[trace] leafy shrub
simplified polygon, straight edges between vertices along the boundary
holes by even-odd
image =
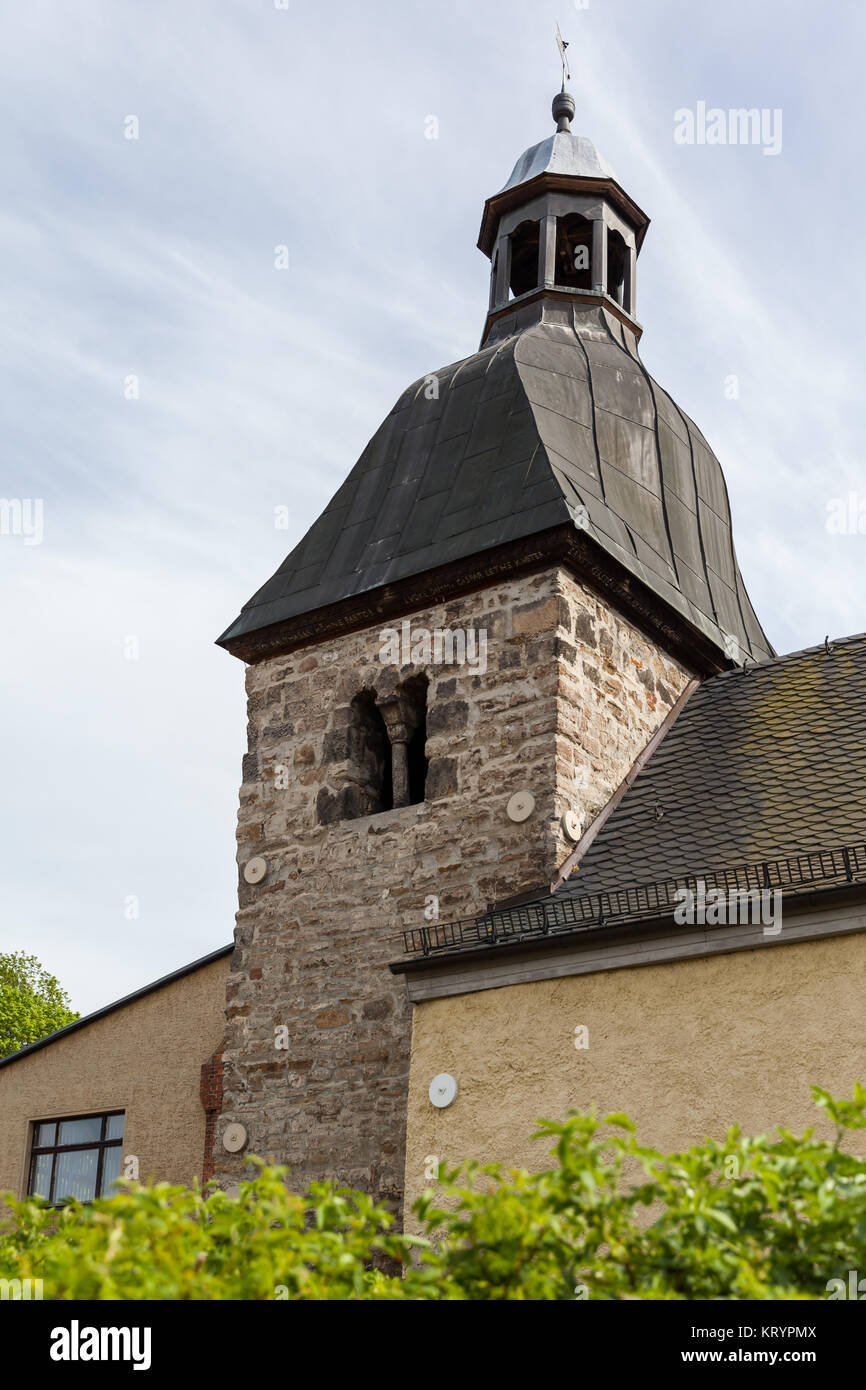
[[[552,1141],[556,1165],[536,1175],[472,1162],[450,1171],[441,1165],[436,1192],[428,1190],[413,1207],[424,1235],[400,1235],[390,1214],[362,1194],[317,1183],[304,1198],[287,1190],[285,1169],[263,1167],[231,1197],[215,1188],[127,1184],[113,1197],[52,1211],[42,1199],[7,1200],[10,1217],[0,1236],[0,1277],[41,1278],[47,1299],[537,1300],[610,1299],[826,1299],[829,1280],[866,1267],[866,1163],[840,1147],[846,1132],[866,1128],[866,1090],[857,1085],[852,1101],[840,1101],[815,1086],[813,1098],[837,1128],[833,1143],[781,1129],[773,1136],[748,1137],[732,1127],[722,1143],[710,1141],[668,1156],[639,1144],[627,1115],[572,1114],[564,1123],[542,1122],[535,1137]],[[643,1171],[642,1181],[627,1181],[627,1173]]]
[[[68,996],[55,977],[43,968],[37,958],[21,952],[0,953],[0,1057],[4,1057],[78,1020],[81,1015],[70,1008]]]

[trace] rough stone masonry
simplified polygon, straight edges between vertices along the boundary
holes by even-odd
[[[245,1151],[288,1164],[295,1190],[326,1176],[357,1187],[399,1208],[402,1199],[411,1017],[403,979],[388,972],[387,963],[402,954],[401,930],[425,924],[425,907],[436,897],[440,922],[473,915],[523,890],[546,887],[571,848],[560,821],[569,809],[588,821],[601,809],[693,674],[561,568],[498,583],[411,615],[411,627],[487,630],[487,668],[483,676],[468,665],[383,666],[380,627],[342,635],[248,667],[249,752],[244,759],[238,828],[239,908],[227,995],[222,1112],[215,1134],[214,1172],[227,1185],[241,1177],[243,1154],[227,1154],[220,1139],[229,1121],[244,1124],[248,1135]],[[350,820],[326,820],[351,776],[350,702],[365,690],[385,701],[401,681],[427,675],[427,776],[424,802]],[[505,810],[516,791],[531,791],[536,806],[528,821],[512,823]],[[256,885],[245,882],[242,868],[252,856],[264,856],[269,871]]]

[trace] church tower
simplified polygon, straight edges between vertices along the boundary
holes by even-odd
[[[295,1189],[328,1176],[400,1205],[411,1025],[403,978],[389,971],[407,929],[481,915],[493,904],[544,891],[693,678],[773,654],[749,602],[735,556],[722,469],[698,430],[647,373],[637,352],[636,265],[649,222],[590,141],[571,132],[574,102],[564,90],[552,103],[556,132],[522,154],[505,186],[485,203],[478,245],[491,262],[489,304],[479,352],[414,382],[401,396],[321,516],[218,641],[247,664],[249,732],[238,823],[239,909],[227,996],[222,1113],[215,1128],[214,1173],[237,1181],[245,1151],[289,1164]]]

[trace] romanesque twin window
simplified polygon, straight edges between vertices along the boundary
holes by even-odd
[[[379,696],[374,689],[364,689],[351,701],[345,750],[347,757],[341,793],[320,792],[317,817],[323,823],[372,815],[395,808],[424,801],[428,761],[426,757],[426,720],[428,680],[420,674],[405,681],[391,694]]]

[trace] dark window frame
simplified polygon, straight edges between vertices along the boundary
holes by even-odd
[[[107,1132],[109,1120],[119,1115],[125,1119],[126,1113],[123,1109],[107,1112],[94,1112],[43,1119],[32,1122],[32,1138],[28,1173],[27,1194],[33,1196],[37,1159],[49,1154],[52,1158],[48,1201],[52,1207],[64,1206],[63,1200],[55,1198],[55,1186],[58,1155],[76,1152],[98,1150],[95,1190],[95,1198],[105,1195],[102,1190],[105,1150],[111,1148],[122,1148],[124,1138],[108,1139]],[[60,1125],[77,1121],[100,1119],[100,1139],[64,1145],[56,1142]],[[55,1125],[55,1143],[50,1145],[40,1145],[36,1143],[40,1126]]]

